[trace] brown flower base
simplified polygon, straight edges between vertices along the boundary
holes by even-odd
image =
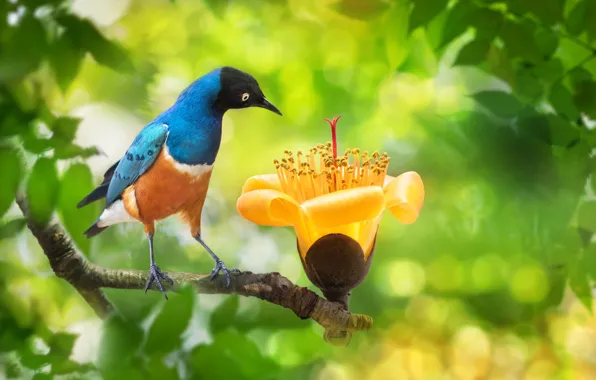
[[[308,278],[314,285],[320,289],[325,297],[330,301],[341,304],[345,310],[349,310],[349,298],[352,290],[362,282],[366,277],[370,268],[375,246],[371,247],[371,253],[367,260],[359,243],[351,237],[341,234],[329,234],[320,238],[310,247],[305,256],[301,261]],[[326,330],[324,339],[333,345],[346,346],[349,342],[352,335],[349,331],[334,331]]]

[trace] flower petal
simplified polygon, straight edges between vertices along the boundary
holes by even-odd
[[[306,215],[317,228],[328,228],[362,221],[375,218],[384,210],[384,197],[382,188],[379,186],[370,186],[338,191],[313,198],[304,202],[300,206]]]
[[[282,191],[281,185],[277,174],[264,174],[262,175],[257,175],[249,178],[245,183],[242,189],[242,194],[255,190],[266,189]]]
[[[266,189],[256,190],[245,193],[240,196],[237,202],[237,209],[241,216],[257,224],[271,226],[288,226],[297,224],[300,219],[300,208],[297,202],[289,196],[279,191]]]
[[[394,179],[386,185],[384,190],[385,194],[385,204],[393,216],[401,222],[405,224],[410,224],[416,221],[424,201],[424,186],[421,177],[415,172],[411,171],[402,174]]]
[[[369,259],[368,258],[372,252],[372,247],[375,243],[376,238],[379,225],[381,219],[379,216],[378,218],[364,222],[360,228],[358,239],[358,241],[363,249],[365,259]]]
[[[385,189],[395,178],[395,177],[388,175],[386,175],[384,179],[383,189]]]

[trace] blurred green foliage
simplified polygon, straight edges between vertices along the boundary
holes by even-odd
[[[100,11],[90,1],[20,0],[0,2],[0,291],[0,377],[43,379],[66,374],[75,378],[297,378],[432,378],[442,374],[550,378],[594,378],[596,319],[574,304],[568,289],[591,311],[593,282],[596,278],[596,220],[594,148],[596,144],[596,2],[589,0],[307,0],[227,1],[153,0],[107,1]],[[256,227],[238,218],[234,205],[243,183],[250,175],[273,172],[271,161],[287,149],[305,148],[330,139],[321,118],[341,114],[340,144],[344,147],[387,151],[392,158],[390,175],[415,169],[424,179],[428,198],[417,223],[405,227],[387,217],[381,225],[374,261],[368,279],[352,293],[351,310],[374,317],[375,329],[356,335],[348,349],[339,350],[323,344],[321,328],[279,307],[239,297],[197,296],[188,288],[164,302],[159,295],[122,290],[106,292],[119,311],[101,325],[79,326],[95,317],[78,294],[64,282],[53,277],[45,257],[28,234],[14,201],[18,185],[29,197],[33,217],[43,223],[56,216],[91,262],[109,267],[146,268],[146,242],[139,227],[118,226],[91,241],[80,235],[99,213],[99,206],[78,210],[76,204],[131,141],[120,141],[169,106],[187,84],[213,67],[231,65],[252,73],[284,115],[282,119],[257,110],[232,111],[224,120],[224,137],[205,212],[206,237],[228,264],[249,270],[279,271],[301,285],[309,286],[296,255],[294,237],[288,231]],[[163,269],[206,272],[212,263],[174,221],[161,224],[156,240],[157,257]],[[120,130],[83,112],[90,105],[113,105],[140,123]],[[115,145],[117,154],[106,159],[97,155]]]

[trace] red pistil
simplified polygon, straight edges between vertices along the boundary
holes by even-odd
[[[334,161],[337,157],[337,140],[336,129],[337,123],[341,117],[342,116],[338,116],[330,120],[326,118],[324,120],[328,122],[331,127],[332,135],[332,139],[333,155]]]

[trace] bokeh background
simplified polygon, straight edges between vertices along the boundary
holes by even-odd
[[[11,0],[0,2],[0,214],[4,214],[0,228],[0,378],[147,378],[272,379],[596,379],[596,320],[592,313],[592,283],[596,275],[596,246],[591,242],[596,220],[593,184],[596,106],[596,2],[589,0],[220,0]],[[404,226],[388,216],[382,221],[370,275],[351,297],[350,311],[374,317],[374,329],[355,334],[348,348],[336,348],[322,341],[323,328],[284,309],[260,301],[233,296],[197,295],[187,290],[165,302],[158,292],[105,290],[119,313],[103,323],[69,284],[56,278],[13,201],[19,183],[40,218],[61,221],[87,259],[105,267],[147,269],[147,245],[141,225],[116,226],[89,242],[80,234],[99,214],[101,205],[77,211],[74,206],[120,156],[143,125],[172,104],[180,91],[205,72],[227,64],[252,73],[284,117],[257,108],[226,113],[224,135],[204,213],[204,238],[229,266],[257,272],[278,271],[300,285],[310,287],[295,250],[295,237],[291,229],[258,227],[240,218],[234,206],[244,181],[251,175],[273,172],[273,161],[286,149],[305,149],[331,139],[324,117],[344,116],[339,125],[339,147],[389,153],[391,175],[415,169],[426,184],[426,202],[416,224]],[[209,272],[213,262],[174,218],[159,224],[155,242],[158,262],[165,271]],[[15,154],[14,145],[25,149],[25,155]]]

